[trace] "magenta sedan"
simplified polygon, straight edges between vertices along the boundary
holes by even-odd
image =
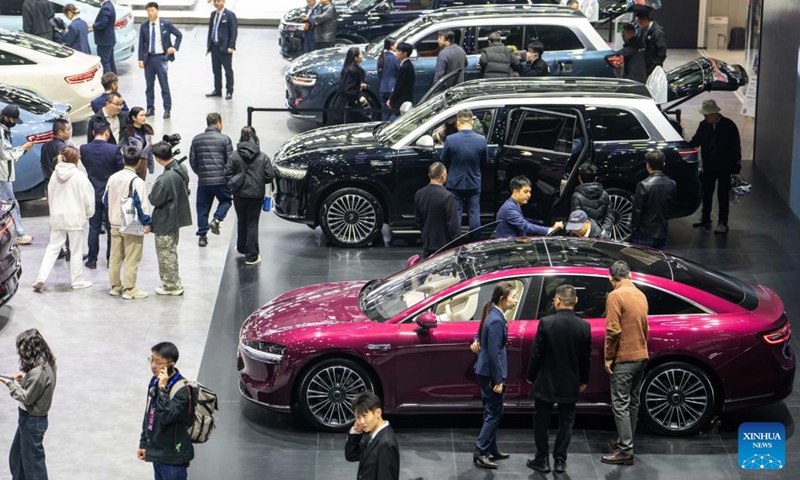
[[[317,429],[332,431],[346,430],[355,418],[349,404],[363,390],[373,390],[383,397],[387,414],[413,414],[481,412],[481,392],[473,368],[476,357],[468,348],[478,328],[482,307],[499,281],[514,281],[520,301],[515,309],[506,313],[509,323],[506,412],[530,412],[534,406],[524,377],[539,318],[554,313],[553,298],[558,285],[573,284],[579,296],[576,313],[592,325],[593,349],[590,383],[579,399],[578,408],[585,413],[610,411],[609,380],[602,364],[606,297],[610,290],[608,267],[618,259],[630,264],[634,282],[649,299],[650,360],[641,395],[640,419],[654,432],[667,435],[690,435],[700,430],[718,413],[780,401],[792,392],[796,360],[790,344],[791,329],[781,299],[769,288],[750,285],[667,253],[625,244],[562,238],[494,239],[464,246],[431,257],[385,279],[309,286],[279,296],[251,315],[242,325],[238,361],[240,391],[248,399],[273,410],[300,413]]]

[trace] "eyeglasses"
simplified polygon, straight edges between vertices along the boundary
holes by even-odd
[[[148,360],[149,364],[153,365],[153,364],[161,366],[165,366],[169,364],[169,362],[164,362],[156,360],[154,357],[150,356],[147,360]]]
[[[108,103],[111,105],[117,107],[122,107],[123,105],[123,103],[116,103],[110,102],[112,103]]]

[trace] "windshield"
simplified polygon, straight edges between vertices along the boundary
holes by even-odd
[[[375,4],[378,0],[350,0],[349,5],[350,9],[357,12],[364,12]]]
[[[406,24],[402,27],[387,36],[396,39],[398,43],[403,42],[407,42],[410,37],[433,21],[433,17],[428,15],[416,19]],[[383,49],[383,41],[370,44],[366,49],[367,53],[373,57],[377,57]]]
[[[440,94],[431,98],[422,104],[410,110],[393,121],[382,124],[375,133],[376,139],[385,145],[393,145],[399,141],[431,117],[437,114],[446,108],[448,104],[445,100],[444,94]]]
[[[18,46],[36,51],[36,52],[59,58],[67,58],[75,52],[69,48],[54,42],[48,41],[32,35],[22,34],[0,29],[0,43],[4,43]]]
[[[467,278],[458,261],[455,250],[437,255],[419,263],[412,267],[399,272],[384,280],[378,281],[377,286],[371,289],[366,288],[362,291],[360,301],[362,309],[369,318],[375,321],[384,322],[421,302],[427,298],[463,281]]]

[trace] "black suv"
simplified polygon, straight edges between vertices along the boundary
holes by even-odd
[[[693,214],[701,202],[697,150],[690,147],[655,103],[646,87],[630,80],[552,77],[539,79],[504,79],[471,81],[437,94],[392,122],[360,124],[318,129],[298,136],[280,147],[273,158],[276,174],[275,213],[282,218],[312,226],[320,225],[329,241],[338,246],[358,247],[368,245],[379,233],[384,222],[394,229],[415,229],[413,203],[415,192],[428,183],[427,167],[439,158],[445,137],[455,131],[454,122],[457,111],[468,107],[476,117],[474,129],[486,136],[490,151],[490,164],[482,169],[481,222],[493,222],[497,209],[509,197],[509,180],[516,175],[526,175],[535,185],[532,201],[523,209],[525,216],[547,224],[569,216],[569,199],[578,182],[576,172],[584,161],[598,165],[599,179],[611,196],[614,217],[613,238],[621,241],[631,236],[632,198],[637,183],[647,176],[643,154],[654,148],[664,152],[667,162],[665,172],[678,183],[678,199],[672,211],[673,218]],[[710,90],[735,90],[748,81],[741,67],[707,59],[700,59],[669,73],[672,100]]]

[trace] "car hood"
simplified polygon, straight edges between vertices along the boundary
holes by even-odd
[[[262,339],[290,330],[300,328],[323,328],[335,325],[370,322],[359,306],[359,293],[366,281],[344,282],[313,285],[288,292],[274,299],[255,312],[246,320],[243,330],[250,337]]]
[[[707,91],[735,91],[748,83],[748,76],[744,68],[737,64],[730,64],[713,58],[701,57],[670,70],[666,74],[668,86],[668,102],[697,95]]]
[[[381,146],[372,133],[380,122],[371,122],[319,128],[296,136],[281,146],[274,155],[273,161],[276,162],[302,154],[308,154],[316,152],[323,152],[330,153],[347,149]]]
[[[326,70],[337,74],[341,72],[347,52],[351,47],[358,47],[363,51],[369,44],[353,45],[339,46],[318,50],[302,55],[293,61],[287,68],[287,75],[290,75],[306,71],[314,71],[318,73],[322,73]],[[365,61],[369,60],[365,56]],[[366,68],[363,64],[361,68]]]

